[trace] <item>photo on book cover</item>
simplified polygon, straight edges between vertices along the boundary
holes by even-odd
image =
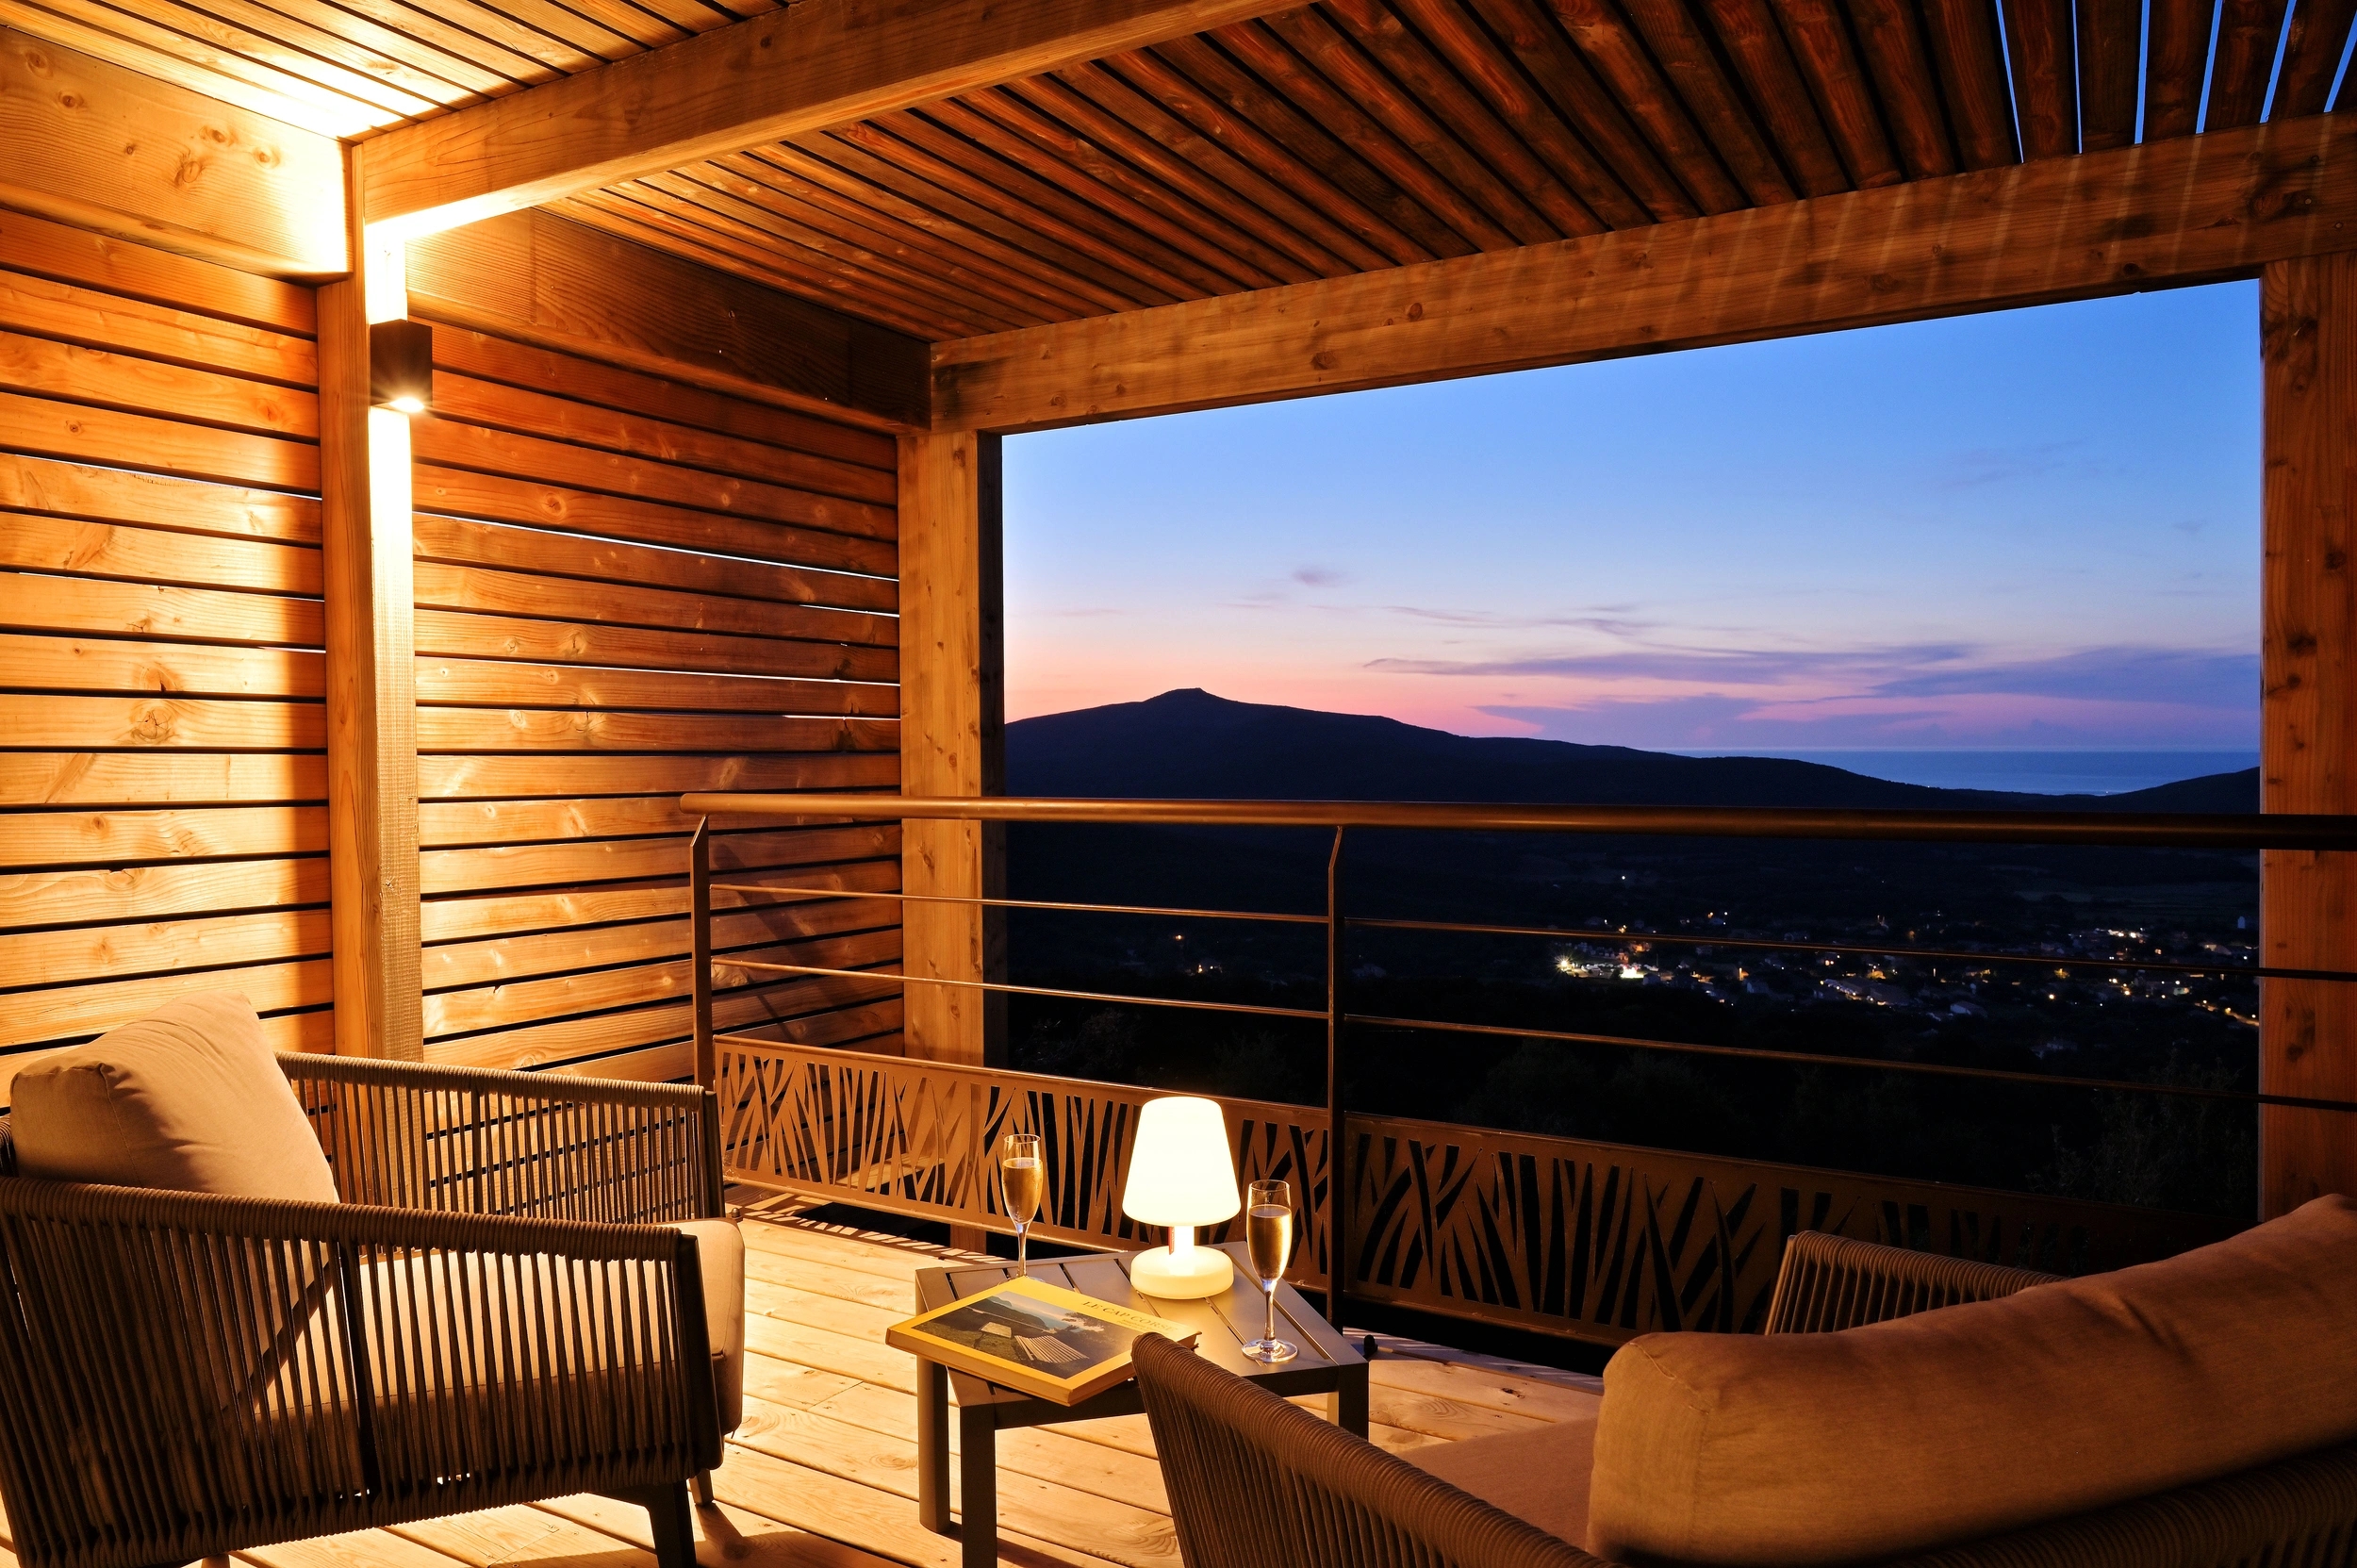
[[[923,1322],[924,1333],[1006,1362],[1029,1365],[1058,1379],[1070,1379],[1128,1352],[1134,1333],[1046,1300],[1004,1291],[972,1300]]]

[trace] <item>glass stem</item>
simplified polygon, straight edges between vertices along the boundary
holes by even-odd
[[[1274,1330],[1274,1292],[1275,1288],[1274,1283],[1264,1286],[1265,1310],[1263,1340],[1273,1343],[1276,1338]]]
[[[1019,1222],[1016,1226],[1018,1245],[1018,1276],[1028,1277],[1028,1225]]]

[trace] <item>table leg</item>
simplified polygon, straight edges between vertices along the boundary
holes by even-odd
[[[962,1568],[997,1568],[995,1422],[991,1407],[960,1408],[960,1467]]]
[[[948,1376],[946,1366],[919,1359],[917,1413],[919,1524],[927,1530],[945,1535],[951,1533],[950,1511],[948,1404]]]
[[[1369,1392],[1368,1370],[1364,1364],[1341,1369],[1339,1384],[1328,1395],[1328,1418],[1336,1425],[1361,1438],[1367,1437],[1369,1423]]]

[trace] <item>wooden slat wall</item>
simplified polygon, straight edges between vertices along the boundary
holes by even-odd
[[[16,1071],[38,1054],[136,1018],[169,998],[204,986],[240,990],[262,1011],[279,1049],[331,1049],[316,382],[311,290],[0,211],[0,1106]]]
[[[416,422],[418,718],[426,1054],[430,1061],[668,1080],[690,1072],[684,819],[674,802],[684,789],[897,789],[898,687],[895,444],[888,437],[476,333],[437,327],[436,414]],[[715,947],[723,954],[837,968],[897,970],[901,954],[896,900],[821,900],[756,913],[721,895]],[[898,983],[738,973],[717,1001],[719,1026],[810,1043],[900,1049]],[[716,824],[715,872],[801,885],[890,892],[899,886],[898,828]]]

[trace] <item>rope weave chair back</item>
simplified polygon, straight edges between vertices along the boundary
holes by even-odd
[[[129,1568],[585,1490],[671,1482],[718,1462],[719,1444],[696,1243],[672,1230],[230,1197],[18,1180],[0,1181],[0,1474],[25,1568]]]
[[[1164,1477],[1186,1568],[1601,1568],[1600,1560],[1503,1512],[1155,1335],[1134,1342],[1133,1363]]]
[[[1999,1298],[2033,1285],[2052,1282],[2058,1276],[1909,1250],[1818,1232],[1802,1231],[1789,1238],[1769,1310],[1766,1333],[1828,1332],[1878,1323],[1942,1307]]]
[[[308,1055],[282,1055],[279,1059],[323,1147],[345,1202],[430,1211],[631,1225],[717,1217],[722,1203],[717,1101],[695,1085],[650,1084]]]

